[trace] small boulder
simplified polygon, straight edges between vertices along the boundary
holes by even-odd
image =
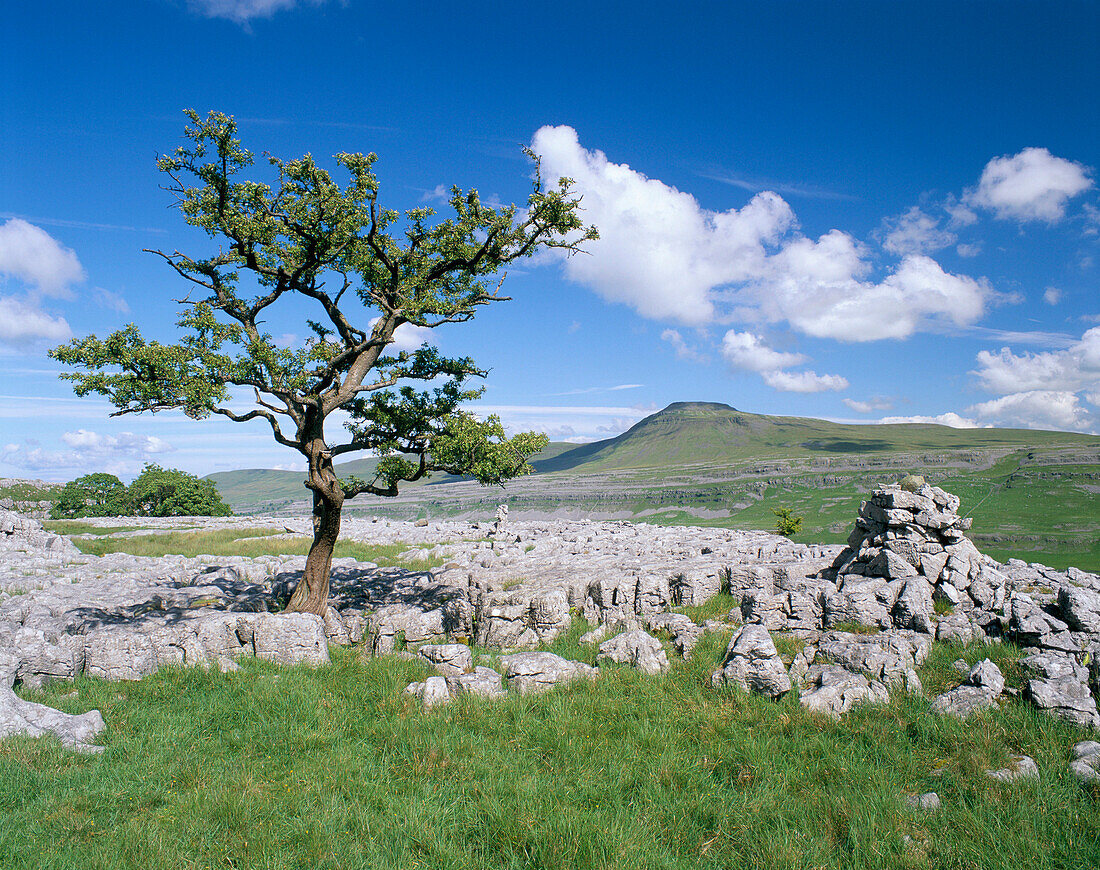
[[[807,670],[807,688],[800,693],[799,702],[805,708],[837,719],[858,703],[888,703],[889,697],[887,689],[881,682],[870,680],[863,674],[854,673],[838,665],[814,665]]]
[[[743,626],[731,640],[721,668],[712,674],[712,684],[716,687],[727,685],[737,685],[745,691],[759,693],[775,698],[784,694],[792,688],[791,681],[768,632],[763,626],[751,624]]]
[[[986,770],[986,775],[991,779],[1006,783],[1031,778],[1038,778],[1039,772],[1036,762],[1031,757],[1024,755],[1015,755],[1010,758],[1009,765],[1004,768],[996,770]]]
[[[504,667],[504,675],[512,686],[522,694],[545,691],[556,685],[568,683],[576,679],[594,679],[598,674],[598,669],[579,662],[571,661],[546,651],[532,651],[503,656],[500,660]]]
[[[669,668],[668,658],[660,641],[643,630],[635,630],[621,634],[602,643],[599,647],[597,658],[598,665],[604,662],[624,663],[632,665],[644,673],[652,675],[666,672]]]

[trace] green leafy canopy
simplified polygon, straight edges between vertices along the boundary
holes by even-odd
[[[575,253],[598,233],[580,221],[580,202],[568,178],[545,184],[534,154],[533,186],[524,208],[486,206],[476,190],[451,189],[451,217],[439,220],[431,207],[400,212],[380,206],[374,154],[340,153],[333,159],[348,179],[342,186],[308,154],[289,162],[267,155],[272,184],[246,178],[256,160],[241,146],[234,118],[212,111],[205,119],[188,110],[187,142],[157,162],[186,221],[220,242],[217,252],[204,257],[153,250],[192,286],[178,321],[183,336],[173,345],[146,340],[133,323],[103,339],[92,335],[53,349],[50,356],[81,371],[64,374],[79,395],[104,394],[122,414],[176,409],[197,420],[216,414],[240,422],[261,418],[270,425],[275,440],[304,454],[310,462],[310,486],[316,492],[335,481],[330,461],[343,453],[368,449],[384,456],[375,480],[339,483],[345,498],[364,492],[393,496],[401,480],[414,480],[436,470],[470,474],[483,483],[497,483],[529,470],[525,459],[544,445],[546,438],[528,432],[508,439],[498,419],[477,420],[460,406],[482,394],[468,380],[486,376],[469,358],[451,359],[427,344],[414,351],[391,352],[396,329],[405,324],[428,328],[470,320],[480,307],[508,299],[499,294],[502,268],[545,247]],[[263,327],[270,306],[292,300],[313,305],[316,319],[306,319],[310,337],[298,348],[281,347]],[[351,415],[350,440],[333,446],[325,439],[324,420],[339,407]],[[251,396],[252,408],[240,408],[242,394]]]

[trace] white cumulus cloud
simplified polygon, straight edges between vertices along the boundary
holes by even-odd
[[[761,337],[749,332],[738,332],[732,329],[723,336],[722,352],[723,356],[731,366],[738,369],[756,372],[774,371],[799,365],[808,360],[803,354],[778,351],[771,348]]]
[[[704,209],[693,196],[608,159],[602,151],[584,149],[571,126],[542,127],[531,141],[547,178],[571,177],[581,195],[585,221],[597,225],[601,238],[586,245],[587,254],[563,260],[566,276],[593,289],[606,300],[628,304],[643,316],[695,325],[731,319],[724,306],[732,306],[732,316],[746,322],[788,322],[796,329],[813,336],[859,341],[906,337],[916,330],[974,323],[993,294],[986,282],[947,273],[924,253],[907,253],[895,269],[880,280],[871,280],[871,253],[848,234],[835,229],[814,241],[799,234],[793,210],[776,192],[757,193],[743,208],[717,212]],[[933,227],[921,229],[918,215],[911,234],[922,232],[934,239]],[[899,235],[894,243],[898,251],[914,249],[915,242],[903,243]]]
[[[1004,396],[971,406],[967,410],[977,418],[1000,426],[1063,430],[1088,430],[1094,425],[1091,416],[1081,405],[1079,397],[1073,392],[1062,390],[1031,390]]]
[[[914,423],[935,424],[947,426],[954,428],[979,428],[983,425],[972,419],[963,417],[953,412],[948,412],[943,414],[931,416],[925,415],[895,416],[884,417],[876,422],[883,424],[899,424]],[[987,429],[991,424],[986,424]]]
[[[905,257],[894,272],[880,281],[862,280],[870,268],[864,248],[849,235],[835,229],[815,241],[803,238],[791,243],[773,258],[772,275],[756,287],[759,308],[771,321],[786,320],[796,329],[812,336],[847,341],[869,341],[891,338],[905,338],[917,331],[949,325],[964,326],[977,322],[994,294],[986,281],[946,272],[929,256],[912,254]]]
[[[543,173],[549,178],[571,177],[583,199],[583,220],[599,227],[600,239],[587,245],[590,255],[569,257],[563,265],[569,279],[588,285],[607,300],[629,304],[645,317],[699,324],[711,321],[716,314],[711,292],[716,287],[749,280],[759,274],[767,257],[766,246],[775,244],[794,222],[793,211],[779,195],[769,192],[757,194],[741,209],[716,212],[703,209],[694,197],[621,164],[612,163],[602,151],[589,151],[580,145],[576,131],[568,126],[548,127],[536,131],[531,148],[541,157]]]
[[[990,210],[999,218],[1053,223],[1063,218],[1068,200],[1093,187],[1088,168],[1079,163],[1054,156],[1046,148],[1029,147],[1014,155],[991,159],[984,169],[977,188],[967,193],[966,200],[968,204]]]
[[[865,414],[880,410],[890,410],[893,406],[893,402],[888,399],[876,396],[864,401],[856,400],[849,398],[842,399],[843,403],[856,412]]]
[[[883,241],[884,249],[897,255],[914,254],[926,254],[949,246],[957,242],[957,235],[940,227],[938,219],[927,214],[919,206],[914,206],[896,219],[885,221],[888,230]]]
[[[814,393],[826,391],[840,391],[846,389],[850,384],[844,377],[837,375],[820,375],[810,370],[797,372],[777,371],[762,372],[761,376],[765,383],[775,389],[786,392],[809,393]]]
[[[999,352],[982,351],[977,354],[978,369],[974,372],[983,388],[994,393],[1016,393],[1039,390],[1044,391],[1056,390],[1076,392],[1085,389],[1100,389],[1100,327],[1093,327],[1085,332],[1079,340],[1066,349],[1046,352],[1016,354],[1008,347],[1002,347]]]
[[[759,373],[766,384],[777,390],[787,392],[814,393],[829,390],[842,390],[848,388],[848,381],[839,375],[819,375],[813,371],[789,372],[784,370],[805,363],[809,359],[803,354],[775,350],[768,345],[764,339],[753,333],[730,330],[723,336],[722,351],[723,358],[735,369]]]
[[[13,278],[31,287],[42,295],[67,298],[71,296],[70,285],[84,280],[84,271],[75,253],[70,249],[64,247],[45,231],[21,219],[13,218],[0,225],[0,278]]]
[[[49,315],[32,302],[14,297],[0,297],[0,346],[16,350],[26,349],[40,342],[56,343],[64,341],[71,337],[72,332],[66,320],[62,317]]]

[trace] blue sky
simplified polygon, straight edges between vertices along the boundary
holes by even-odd
[[[520,148],[534,146],[548,175],[572,175],[602,236],[583,257],[529,261],[510,271],[504,288],[514,301],[485,309],[473,323],[435,330],[439,347],[492,369],[479,412],[499,414],[508,426],[577,441],[609,437],[673,400],[718,401],[752,412],[871,422],[903,419],[1100,432],[1100,4],[983,2],[585,4],[298,2],[294,0],[122,0],[106,3],[14,4],[6,13],[0,64],[5,108],[0,140],[0,475],[65,479],[104,469],[128,478],[149,460],[199,473],[242,467],[299,467],[297,454],[273,444],[263,423],[193,422],[176,413],[112,418],[103,400],[75,398],[45,349],[70,338],[138,322],[147,336],[172,341],[182,280],[143,247],[209,253],[212,242],[185,225],[160,186],[154,158],[180,144],[185,108],[234,114],[247,148],[290,158],[308,151],[326,163],[339,151],[376,151],[384,204],[401,209],[442,202],[439,192],[455,184],[503,202],[524,201],[532,172]],[[289,314],[268,324],[287,343],[303,340],[304,326]]]

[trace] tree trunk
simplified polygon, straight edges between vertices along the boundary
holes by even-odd
[[[303,577],[295,589],[286,608],[287,612],[304,612],[313,613],[323,617],[328,606],[331,564],[335,545],[339,534],[344,494],[332,467],[331,460],[325,453],[318,451],[311,459],[311,466],[309,486],[313,491],[313,518],[314,538],[306,560]]]

